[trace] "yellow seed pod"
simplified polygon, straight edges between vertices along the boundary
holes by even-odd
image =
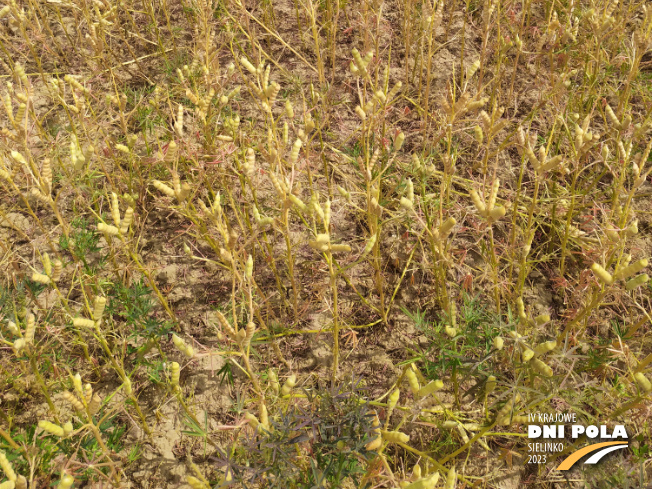
[[[175,362],[171,362],[170,367],[171,385],[175,387],[179,386],[180,372],[180,367],[179,363]]]
[[[330,227],[331,217],[332,213],[331,204],[331,200],[329,199],[325,202],[323,210],[324,211],[323,216],[324,227],[327,233],[329,231]]]
[[[641,372],[636,372],[638,373],[634,374],[634,378],[640,389],[646,393],[652,392],[652,384],[648,378]]]
[[[95,326],[95,322],[92,320],[84,318],[76,317],[78,318],[73,318],[73,326],[80,328],[92,328]]]
[[[399,400],[400,396],[400,391],[399,389],[395,389],[389,396],[388,401],[388,410],[390,414],[393,411],[397,404]]]
[[[445,488],[448,489],[454,489],[457,479],[457,475],[456,470],[454,466],[452,466],[449,470],[447,474]]]
[[[303,143],[302,143],[301,139],[296,139],[294,143],[292,149],[290,153],[289,160],[290,165],[292,165],[296,163],[298,159],[300,150],[302,146]]]
[[[340,186],[337,186],[337,189],[340,194],[347,202],[351,202],[351,194],[344,188]]]
[[[493,221],[499,220],[500,219],[505,216],[506,212],[506,208],[501,205],[498,205],[489,211],[489,218]]]
[[[533,358],[535,354],[534,351],[529,348],[525,347],[524,347],[521,354],[522,358],[522,360],[524,363],[529,361]]]
[[[247,411],[246,410],[243,416],[248,423],[253,429],[257,430],[260,423],[256,416],[253,414]]]
[[[291,202],[300,210],[303,212],[306,212],[307,208],[306,204],[293,194],[289,194],[288,197]]]
[[[31,280],[38,283],[45,285],[49,284],[51,280],[49,276],[40,273],[34,272],[31,277]]]
[[[614,280],[611,274],[604,269],[603,267],[596,263],[591,264],[591,269],[598,280],[602,282],[607,285],[611,285]]]
[[[254,334],[256,330],[255,322],[249,321],[245,329],[246,336],[245,337],[245,344],[248,345],[253,337]]]
[[[615,128],[617,129],[621,129],[621,124],[610,105],[606,103],[605,110],[605,114],[606,112],[608,122]]]
[[[487,212],[487,209],[485,204],[481,199],[479,195],[476,190],[472,189],[470,193],[471,198],[476,208],[481,215],[485,216]]]
[[[424,397],[434,393],[442,389],[444,385],[443,381],[439,380],[434,380],[436,381],[432,381],[418,391],[418,397]]]
[[[272,369],[271,368],[268,372],[268,378],[270,386],[275,394],[279,395],[278,394],[280,391],[280,384],[276,372]]]
[[[120,234],[124,235],[128,234],[130,225],[133,222],[134,210],[132,207],[128,207],[125,212],[123,220],[119,230]]]
[[[626,266],[618,269],[614,275],[614,279],[626,279],[638,273],[642,270],[648,266],[648,259],[643,259]]]
[[[71,376],[72,382],[73,380],[73,385],[78,395],[83,396],[83,388],[81,376],[79,373],[78,373],[73,376]]]
[[[100,397],[96,392],[88,404],[88,408],[91,415],[95,415],[99,410],[101,406],[101,401],[102,401]]]
[[[412,472],[412,476],[413,480],[417,480],[421,478],[422,473],[420,465],[417,462],[413,468]]]
[[[650,279],[648,275],[646,274],[642,274],[629,280],[626,284],[626,290],[630,291],[635,289],[647,283]]]
[[[15,354],[18,355],[22,349],[26,347],[28,345],[27,344],[24,338],[19,338],[13,342],[12,347],[13,349]]]
[[[221,327],[230,337],[234,338],[235,336],[235,331],[231,326],[224,315],[219,311],[215,311],[215,314],[219,323]]]
[[[341,252],[349,252],[351,251],[351,247],[349,245],[345,244],[335,244],[331,245],[330,251],[334,253]]]
[[[550,321],[551,319],[550,315],[546,314],[542,314],[538,316],[534,319],[536,326],[540,326]]]
[[[452,229],[455,225],[457,221],[454,218],[450,217],[445,222],[441,224],[438,231],[440,236],[440,238],[444,239],[451,231]]]
[[[639,233],[638,224],[638,220],[635,220],[626,228],[625,233],[627,237],[632,237]]]
[[[209,486],[199,479],[193,476],[189,475],[186,478],[188,485],[190,485],[192,489],[209,489]]]
[[[355,108],[356,115],[360,118],[361,121],[365,121],[366,119],[366,114],[363,108],[358,105]]]
[[[26,316],[26,318],[25,341],[27,345],[33,344],[36,326],[35,316],[31,313]]]
[[[552,341],[547,341],[540,344],[534,349],[536,355],[539,356],[544,355],[549,352],[553,350],[557,347],[557,342],[554,340],[550,340]]]
[[[28,489],[27,481],[25,477],[19,474],[15,482],[15,489]],[[2,488],[5,489],[12,489],[8,487],[6,488]]]
[[[47,252],[42,255],[42,262],[45,274],[48,276],[52,276],[52,265],[51,260]]]
[[[401,488],[403,489],[435,489],[439,480],[440,476],[438,472],[436,472],[430,476],[411,483]]]
[[[103,223],[98,223],[97,227],[98,231],[99,231],[111,236],[116,236],[119,234],[119,230],[117,227]]]
[[[401,90],[402,86],[402,82],[398,81],[391,90],[386,97],[387,101],[391,101],[398,93]]]
[[[57,489],[70,489],[74,483],[74,479],[72,476],[65,474],[62,478],[60,482],[57,486]]]
[[[498,350],[502,350],[502,349],[504,345],[504,341],[502,337],[498,336],[495,336],[493,340],[493,346]]]
[[[27,107],[25,103],[21,103],[18,108],[15,117],[14,116],[15,127],[22,126],[24,117],[26,113],[26,109]]]
[[[59,437],[64,437],[65,433],[63,428],[55,424],[44,420],[39,421],[38,426],[45,431]]]
[[[96,321],[100,321],[104,313],[107,301],[105,297],[96,296],[94,300],[93,319]]]
[[[372,428],[369,433],[369,438],[371,439],[365,446],[366,450],[370,451],[374,451],[379,449],[382,445],[383,440],[381,436],[380,429],[380,422],[377,414],[375,412],[374,417],[372,421]]]
[[[372,234],[366,244],[362,254],[363,257],[369,254],[373,249],[376,243],[377,239],[377,234]]]
[[[131,380],[127,377],[126,376],[123,383],[123,387],[125,392],[128,396],[131,396],[133,392]]]
[[[0,466],[5,474],[9,481],[16,481],[17,478],[12,466],[8,459],[3,451],[0,451]]]
[[[448,325],[445,326],[445,332],[448,337],[453,338],[457,335],[458,332],[456,328]]]
[[[118,197],[116,193],[112,192],[111,197],[111,211],[113,220],[116,227],[119,227],[121,219],[120,218],[120,213]]]
[[[413,202],[408,199],[405,197],[401,197],[400,202],[400,206],[405,210],[409,212],[413,210]]]
[[[60,260],[56,260],[54,261],[53,262],[53,268],[51,277],[52,281],[57,282],[60,280],[62,273],[63,268],[63,264]]]
[[[406,434],[399,431],[388,431],[382,430],[382,439],[389,443],[407,443],[410,439],[409,435]]]
[[[420,387],[419,382],[414,371],[410,368],[408,368],[405,373],[405,376],[407,380],[413,395],[418,396],[419,390],[420,392]]]
[[[162,182],[158,180],[153,180],[152,184],[155,188],[169,197],[173,197],[176,195],[175,194],[174,190],[167,185]]]
[[[260,423],[265,429],[269,431],[270,427],[269,423],[268,412],[265,404],[261,403],[259,407]]]
[[[286,381],[282,387],[281,391],[281,395],[285,396],[290,394],[292,390],[295,386],[297,381],[296,374],[291,374]]]
[[[530,364],[533,368],[537,372],[546,377],[553,377],[553,369],[541,360],[537,358],[535,358],[530,361]]]
[[[402,147],[404,143],[405,139],[405,134],[401,131],[396,137],[394,141],[394,151],[399,151]]]
[[[293,119],[295,115],[294,112],[292,104],[289,100],[286,100],[285,105],[285,112],[286,116],[290,119]]]
[[[92,387],[90,383],[86,383],[83,388],[84,398],[88,404],[92,400],[93,391]]]
[[[481,144],[482,143],[484,139],[484,135],[482,129],[479,125],[476,125],[473,130],[474,130],[474,137],[477,142]]]
[[[66,401],[73,406],[73,408],[79,411],[84,411],[84,406],[82,402],[73,394],[67,391],[63,393],[63,396]]]

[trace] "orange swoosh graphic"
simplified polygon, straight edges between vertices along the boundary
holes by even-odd
[[[595,451],[605,447],[616,445],[624,445],[627,443],[620,441],[622,442],[606,442],[594,444],[585,447],[573,453],[566,458],[555,470],[567,470],[571,468],[579,459],[588,454]]]

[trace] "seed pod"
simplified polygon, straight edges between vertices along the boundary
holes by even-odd
[[[44,285],[48,285],[50,283],[50,279],[51,278],[46,275],[35,272],[35,273],[32,274],[31,279],[33,281]]]
[[[388,431],[382,430],[382,439],[389,443],[407,443],[410,439],[409,435],[406,434],[399,431]]]
[[[129,231],[129,228],[133,220],[134,213],[134,209],[132,207],[128,207],[125,212],[124,217],[122,221],[122,225],[120,227],[120,234],[127,235]]]
[[[184,109],[182,104],[178,104],[176,121],[174,127],[176,133],[179,137],[183,137],[184,131],[183,132],[184,126]]]
[[[78,318],[73,318],[73,326],[80,328],[92,328],[95,326],[95,322],[92,320],[84,318],[76,317]]]
[[[355,107],[355,111],[361,121],[365,121],[366,119],[366,113],[359,105]]]
[[[38,426],[45,431],[59,437],[64,437],[65,433],[63,428],[55,424],[44,420],[39,421]]]
[[[372,421],[372,428],[369,433],[369,438],[371,439],[365,446],[366,450],[370,451],[374,451],[379,449],[382,445],[383,440],[381,436],[380,423],[378,416],[375,412],[374,417]]]
[[[52,274],[52,265],[51,260],[48,254],[44,253],[42,256],[42,262],[45,274],[49,276],[53,275]]]
[[[534,351],[527,347],[524,347],[521,354],[522,358],[523,363],[530,361],[534,356]]]
[[[293,194],[289,194],[288,197],[291,202],[300,210],[303,212],[307,212],[307,208],[306,204]]]
[[[190,485],[192,489],[209,489],[209,485],[208,487],[204,482],[193,476],[189,475],[186,478],[188,485]]]
[[[539,356],[543,355],[553,350],[557,347],[557,343],[554,339],[550,341],[544,342],[538,345],[534,350],[536,355]]]
[[[52,277],[52,281],[57,282],[60,280],[62,274],[63,266],[62,262],[59,260],[55,260],[53,263],[53,269],[51,279]]]
[[[550,159],[543,164],[539,166],[540,167],[536,170],[540,173],[548,171],[552,171],[559,167],[563,161],[563,155],[558,155],[551,159]]]
[[[451,231],[452,229],[455,225],[457,221],[453,218],[449,217],[446,221],[441,224],[438,231],[439,233],[440,238],[445,239]]]
[[[629,280],[626,284],[626,290],[630,291],[635,289],[643,285],[649,281],[650,279],[648,275],[646,274],[641,274]]]
[[[269,383],[274,393],[278,395],[280,391],[280,384],[276,372],[272,369],[271,368],[268,372],[268,377]]]
[[[88,409],[91,415],[92,416],[96,414],[99,410],[101,406],[101,400],[100,396],[96,393],[95,393],[92,398],[89,402],[88,405]]]
[[[375,245],[377,240],[377,236],[376,234],[372,234],[367,242],[363,251],[362,256],[363,257],[369,254],[372,250]]]
[[[294,387],[295,387],[297,379],[295,374],[291,374],[283,385],[281,389],[281,395],[284,396],[289,395]]]
[[[114,226],[108,225],[104,223],[98,223],[97,227],[98,231],[99,231],[111,236],[115,236],[119,235],[119,229]]]
[[[626,266],[618,269],[614,275],[614,279],[626,279],[638,273],[642,270],[648,266],[648,259],[643,259]]]
[[[87,404],[91,401],[93,393],[93,391],[92,387],[90,383],[86,383],[83,388],[84,398],[85,399]]]
[[[541,360],[537,358],[535,358],[530,361],[530,364],[533,368],[535,370],[542,375],[546,377],[553,377],[553,369]]]
[[[407,380],[411,390],[414,396],[417,397],[420,390],[420,385],[415,373],[411,368],[408,368],[405,373],[405,376]]]
[[[405,139],[405,134],[401,131],[396,137],[394,141],[394,151],[400,151],[404,143]]]
[[[248,345],[253,337],[254,333],[255,333],[256,329],[255,323],[250,321],[247,325],[245,331],[245,345]]]
[[[534,319],[536,325],[539,326],[549,322],[551,319],[550,315],[546,314],[541,314]]]
[[[215,311],[215,315],[216,315],[222,329],[233,339],[235,338],[235,331],[229,323],[224,315],[219,311]]]
[[[17,478],[12,466],[8,459],[3,451],[0,451],[0,466],[5,474],[9,481],[16,481]]]
[[[607,116],[607,119],[610,124],[617,129],[621,129],[621,124],[610,105],[606,104],[605,108],[605,112]]]
[[[163,159],[167,163],[173,162],[176,158],[178,151],[178,145],[173,139],[168,145],[167,150]],[[166,193],[163,189],[158,189]],[[158,188],[155,183],[155,187]],[[174,195],[169,195],[172,196]]]
[[[127,377],[126,376],[123,383],[123,387],[125,392],[128,396],[131,396],[133,392],[131,380]]]
[[[407,485],[401,489],[435,489],[439,480],[440,476],[438,472],[435,473],[428,477],[429,478],[424,478]]]
[[[335,244],[331,245],[330,250],[332,253],[343,252],[349,252],[351,251],[351,247],[349,245],[345,244]]]
[[[602,282],[607,285],[611,285],[614,280],[610,273],[606,271],[603,267],[596,263],[591,264],[591,269],[598,280]]]
[[[502,349],[504,345],[504,340],[499,336],[495,336],[493,340],[493,346],[498,350],[502,350]]]
[[[413,202],[408,199],[404,197],[401,197],[400,202],[400,206],[405,210],[409,212],[413,210]]]
[[[120,213],[118,197],[116,193],[112,193],[111,196],[112,200],[111,201],[111,211],[113,220],[116,227],[120,227]]]
[[[418,391],[418,397],[425,397],[438,391],[442,389],[444,385],[443,381],[439,380],[434,380],[436,381],[432,381]]]
[[[152,183],[155,188],[169,197],[173,197],[176,195],[175,194],[174,190],[162,182],[158,180],[154,180]]]
[[[484,135],[482,129],[478,124],[474,128],[474,137],[476,141],[480,144],[482,143],[484,139]]]
[[[476,190],[472,189],[470,193],[471,198],[476,208],[481,215],[485,216],[487,212],[487,209],[485,204],[480,198]]]
[[[52,188],[52,172],[51,163],[49,158],[45,158],[41,170],[41,177],[45,188],[43,189],[47,195],[50,193]]]
[[[637,372],[639,373],[634,374],[634,378],[640,389],[646,393],[652,392],[652,384],[648,378],[641,372]]]
[[[72,405],[73,408],[79,411],[84,411],[84,406],[82,402],[73,394],[71,392],[65,391],[63,394],[63,396],[68,403]]]
[[[299,155],[299,152],[301,148],[303,143],[302,143],[301,139],[297,139],[294,143],[292,149],[290,153],[289,160],[290,165],[292,165],[296,163],[298,159]]]
[[[505,216],[506,212],[506,210],[504,206],[498,205],[489,211],[489,216],[490,220],[495,221],[500,219]]]
[[[97,321],[101,320],[106,306],[107,301],[105,297],[100,296],[96,296],[94,300],[93,319]]]
[[[453,465],[449,470],[447,474],[446,482],[445,487],[447,489],[454,489],[457,479],[456,469]]]
[[[25,341],[26,345],[33,345],[36,326],[35,316],[31,313],[26,316]]]
[[[179,386],[180,372],[180,367],[179,363],[175,362],[171,362],[170,367],[170,372],[171,384],[174,388]]]
[[[351,195],[347,190],[340,186],[337,186],[337,189],[340,194],[347,202],[351,202]]]
[[[260,425],[266,429],[268,432],[270,427],[269,424],[268,412],[266,407],[264,403],[261,403],[259,409],[260,421]]]
[[[286,116],[290,119],[293,119],[295,114],[294,113],[293,107],[291,102],[288,100],[286,100],[285,105],[285,112]]]
[[[400,397],[400,393],[399,389],[395,389],[389,396],[388,401],[388,412],[391,413],[394,409],[396,406],[398,402]]]
[[[70,489],[74,483],[75,482],[73,477],[69,475],[65,474],[62,478],[60,482],[57,486],[57,489]]]
[[[19,474],[15,482],[15,489],[28,489],[27,482],[26,478]],[[5,488],[2,489],[12,489],[9,487]],[[0,487],[1,489],[1,484]]]

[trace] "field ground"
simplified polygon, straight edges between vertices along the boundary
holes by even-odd
[[[0,72],[3,106],[0,128],[0,488],[88,487],[399,488],[651,488],[652,290],[648,264],[652,251],[652,9],[640,0],[265,0],[13,0],[0,8]],[[528,413],[575,413],[580,424],[626,426],[629,445],[592,466],[578,463],[568,472],[554,470],[569,453],[599,439],[565,437],[563,453],[544,452],[545,463],[529,463]]]

